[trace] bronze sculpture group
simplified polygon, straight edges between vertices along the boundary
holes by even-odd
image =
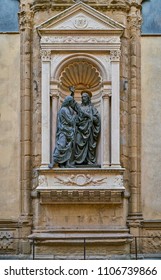
[[[77,103],[74,98],[74,87],[70,87],[71,95],[66,97],[58,113],[57,122],[56,143],[52,158],[52,161],[48,168],[53,168],[55,164],[58,164],[60,168],[70,168],[81,165],[92,165],[96,164],[96,150],[100,129],[101,124],[100,119],[100,115],[98,111],[91,102],[91,93],[88,91],[83,91],[81,94],[82,99],[82,103],[80,104]]]

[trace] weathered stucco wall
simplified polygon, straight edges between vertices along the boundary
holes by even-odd
[[[0,103],[0,155],[0,188],[1,192],[0,197],[0,219],[4,220],[5,219],[9,220],[18,218],[20,209],[20,175],[19,177],[20,169],[20,101],[20,45],[19,34],[0,34]]]
[[[148,37],[142,37],[142,72],[141,70],[142,78],[142,191],[143,211],[144,219],[161,219],[161,205],[160,201],[161,197],[161,47],[160,49],[161,41],[161,36],[152,37],[146,36]]]

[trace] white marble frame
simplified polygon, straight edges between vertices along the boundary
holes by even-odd
[[[98,39],[93,43],[81,44],[81,34],[79,37],[79,42],[65,42],[65,36],[68,36],[68,33],[64,34],[64,43],[60,44],[53,40],[54,31],[53,29],[53,34],[41,34],[41,46],[42,68],[42,140],[41,167],[42,169],[47,168],[50,161],[51,152],[50,143],[51,138],[50,117],[50,95],[52,98],[52,110],[54,113],[52,117],[52,129],[56,129],[56,117],[58,105],[58,99],[59,95],[58,88],[58,81],[51,83],[52,78],[51,75],[51,58],[52,52],[62,54],[68,51],[69,54],[83,52],[90,55],[91,51],[98,51],[95,54],[97,60],[97,55],[103,51],[110,53],[111,67],[111,80],[112,88],[109,87],[106,80],[103,81],[103,89],[102,100],[103,106],[102,129],[103,133],[102,138],[102,154],[101,167],[106,168],[110,167],[116,168],[120,168],[120,44],[121,46],[120,39],[122,32],[121,30],[114,35],[116,40],[112,40],[112,35],[106,32],[104,35],[104,43],[99,44],[99,37],[97,32],[92,36]],[[111,118],[111,123],[110,140],[109,137],[109,132],[106,124],[108,123]],[[109,112],[109,107],[110,99],[111,97],[111,116],[106,115],[106,112]],[[52,137],[52,148],[55,143],[55,137]],[[84,36],[82,34],[82,40],[84,40]],[[102,33],[101,36],[101,41],[102,39]]]

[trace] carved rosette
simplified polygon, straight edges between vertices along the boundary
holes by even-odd
[[[44,49],[40,51],[40,53],[42,61],[50,61],[51,59],[51,50],[46,50]]]
[[[110,58],[111,62],[119,62],[120,60],[121,55],[121,51],[119,50],[111,50],[110,53]]]

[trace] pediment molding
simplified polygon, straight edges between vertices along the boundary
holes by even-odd
[[[96,31],[101,30],[101,32],[106,31],[111,31],[114,33],[123,32],[124,28],[124,26],[119,23],[118,22],[99,12],[84,3],[80,2],[51,18],[41,24],[41,25],[37,26],[38,31],[40,35],[57,32],[69,32],[69,30],[77,32],[84,31]]]

